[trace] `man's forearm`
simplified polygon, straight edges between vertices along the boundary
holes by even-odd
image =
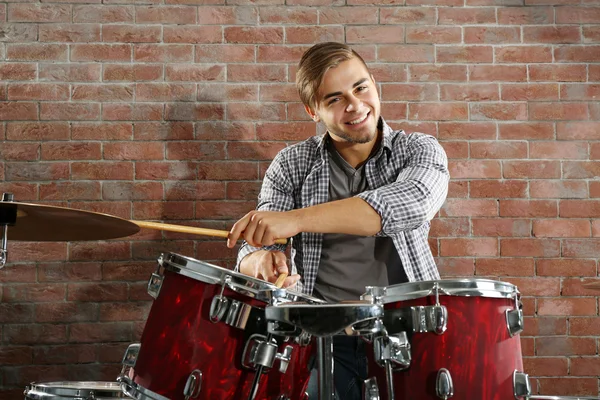
[[[367,202],[357,197],[353,197],[347,199],[330,202],[291,211],[298,219],[301,232],[332,233],[340,233],[364,236],[372,236],[381,231],[381,217]]]

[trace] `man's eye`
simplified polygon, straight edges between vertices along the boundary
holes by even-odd
[[[367,86],[359,86],[358,88],[357,86],[357,91],[363,91],[367,89]]]
[[[335,102],[339,101],[339,98],[333,98],[327,103],[330,105],[334,104]]]

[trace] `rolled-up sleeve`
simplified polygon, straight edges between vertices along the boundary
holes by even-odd
[[[447,157],[443,148],[434,137],[424,134],[414,133],[406,136],[406,140],[402,145],[406,146],[403,152],[405,157],[399,170],[397,177],[393,183],[357,195],[373,207],[381,217],[382,229],[378,235],[388,236],[401,231],[414,229],[433,218],[445,201],[448,189],[449,175]]]

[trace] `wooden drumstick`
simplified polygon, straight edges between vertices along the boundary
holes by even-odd
[[[275,283],[274,283],[277,288],[281,288],[284,282],[288,275],[287,273],[281,273],[278,277]]]
[[[193,234],[198,235],[211,236],[224,238],[228,238],[230,232],[223,230],[219,230],[186,226],[162,223],[143,221],[139,221],[131,220],[141,228],[146,228],[158,230],[162,230],[176,232]],[[274,241],[277,244],[287,244],[287,239],[278,239]]]

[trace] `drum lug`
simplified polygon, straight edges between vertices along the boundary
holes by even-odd
[[[161,289],[164,277],[161,275],[157,273],[152,273],[147,286],[147,291],[149,295],[155,299],[157,299],[158,296]]]
[[[242,365],[247,368],[251,369],[255,369],[260,366],[266,368],[270,368],[273,366],[275,359],[281,360],[279,370],[281,373],[285,373],[289,364],[293,350],[292,346],[285,346],[283,353],[277,353],[278,348],[277,343],[273,338],[268,342],[266,337],[258,334],[254,334],[247,340],[242,356]]]
[[[375,362],[384,368],[386,361],[390,361],[394,367],[395,370],[405,370],[411,365],[411,347],[406,332],[401,332],[394,335],[384,335],[375,337],[373,342]]]
[[[366,380],[365,380],[363,385],[364,391],[363,400],[380,400],[379,393],[379,391],[377,383],[376,378],[372,377]]]
[[[516,309],[512,310],[506,310],[506,321],[508,330],[510,337],[512,337],[519,334],[523,331],[524,327],[524,320],[523,311],[520,309]]]
[[[412,313],[413,331],[418,333],[433,332],[439,335],[443,334],[447,328],[448,313],[446,307],[440,304],[432,306],[423,306],[411,307]]]
[[[134,368],[136,363],[139,352],[141,347],[141,343],[134,343],[129,345],[122,359],[122,363],[123,367]]]
[[[529,380],[528,374],[515,370],[513,373],[513,384],[514,396],[517,400],[521,399],[525,399],[531,395],[531,388]]]
[[[200,393],[202,385],[202,373],[199,369],[194,369],[191,373],[188,378],[185,385],[183,392],[186,400],[197,398]]]
[[[222,320],[228,308],[229,300],[225,297],[220,295],[216,295],[218,296],[213,297],[211,304],[209,313],[209,317],[211,322],[216,323]]]
[[[453,383],[450,372],[446,368],[441,368],[438,372],[436,380],[436,393],[439,398],[443,400],[447,400],[454,395]]]

